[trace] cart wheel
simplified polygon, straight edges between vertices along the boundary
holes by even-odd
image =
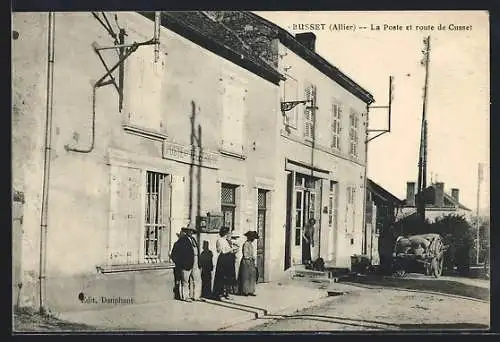
[[[440,277],[442,273],[443,263],[443,258],[438,258],[440,259],[434,258],[431,263],[432,273],[436,279]]]

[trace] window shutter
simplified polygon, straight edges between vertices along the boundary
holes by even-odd
[[[173,233],[178,233],[184,224],[185,225],[188,218],[186,204],[186,186],[185,182],[184,177],[177,175],[171,175],[171,189],[170,200],[171,204],[170,221],[171,222],[170,226]]]
[[[243,138],[244,112],[245,106],[244,97],[245,91],[242,87],[226,82],[224,86],[223,113],[223,144],[224,148],[238,153],[242,153]]]
[[[285,101],[296,101],[300,100],[298,97],[298,84],[296,80],[288,77],[284,84],[284,97]],[[288,125],[296,127],[297,123],[297,107],[296,107],[286,112],[286,114],[288,121]]]
[[[170,220],[171,216],[171,197],[172,177],[167,176],[163,178],[162,190],[163,206],[162,210],[165,226],[160,234],[160,257],[162,262],[168,262],[170,259],[170,250],[172,235],[171,224]]]
[[[162,117],[162,86],[165,73],[165,54],[160,51],[158,61],[154,63],[154,47],[152,46],[140,46],[126,61],[126,70],[125,81],[126,90],[124,94],[124,102],[129,124],[157,131],[161,131],[164,125]]]
[[[115,166],[111,166],[111,170],[110,175],[111,179],[110,186],[111,193],[110,204],[110,217],[108,255],[111,265],[130,264],[139,262],[139,251],[142,231],[141,206],[141,171],[137,169]]]
[[[304,138],[312,139],[314,132],[314,128],[313,124],[314,122],[313,111],[310,107],[311,107],[311,103],[306,103],[304,108]],[[304,88],[304,96],[306,100],[313,100],[313,105],[315,105],[315,91],[313,86],[311,85]]]

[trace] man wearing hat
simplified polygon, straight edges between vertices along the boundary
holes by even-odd
[[[179,271],[181,285],[180,294],[180,299],[187,302],[200,300],[201,294],[201,281],[199,265],[198,261],[199,257],[199,247],[197,242],[193,235],[196,230],[189,226],[182,228],[178,241],[174,244],[171,255],[174,263]]]

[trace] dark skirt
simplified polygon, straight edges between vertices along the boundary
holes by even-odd
[[[303,258],[302,256],[303,262],[304,264],[308,264],[311,263],[312,258],[311,253],[311,246],[310,242],[307,242],[303,237],[302,242],[302,252]]]
[[[212,284],[212,274],[211,270],[206,270],[202,269],[201,273],[202,285],[202,297],[205,298],[211,298],[212,296],[212,288],[211,290]]]
[[[239,273],[239,293],[243,295],[253,294],[255,293],[256,279],[256,268],[255,263],[253,259],[242,259],[240,264]]]
[[[219,254],[217,262],[214,280],[213,293],[214,297],[221,297],[219,296],[227,295],[230,289],[235,283],[235,259],[233,253],[226,253],[224,254]]]

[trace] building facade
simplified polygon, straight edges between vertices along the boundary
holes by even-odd
[[[367,108],[374,100],[371,94],[362,88],[346,75],[315,52],[315,35],[309,32],[301,33],[294,36],[276,25],[251,13],[239,12],[226,12],[219,17],[222,22],[240,35],[269,65],[273,65],[286,78],[280,85],[280,101],[282,105],[282,116],[278,121],[275,133],[278,137],[277,148],[277,157],[274,163],[278,208],[287,208],[276,213],[278,223],[273,233],[271,263],[275,274],[303,262],[301,234],[309,218],[316,218],[312,259],[320,257],[333,266],[350,267],[350,255],[360,253],[363,240],[366,156]],[[286,106],[295,101],[307,101],[290,109]]]
[[[19,37],[13,41],[13,186],[17,220],[12,229],[15,244],[13,295],[18,305],[42,305],[55,310],[78,310],[87,308],[78,295],[129,298],[136,303],[172,298],[173,276],[169,253],[181,227],[190,224],[197,226],[199,242],[208,241],[213,252],[219,226],[230,226],[237,241],[246,230],[258,230],[261,237],[256,244],[260,281],[271,281],[286,275],[286,270],[302,261],[299,237],[309,216],[317,219],[314,259],[320,256],[339,265],[348,265],[350,255],[358,253],[362,245],[366,122],[366,106],[373,101],[372,96],[314,52],[307,42],[252,14],[245,13],[243,31],[232,25],[235,12],[198,12],[120,13],[111,25],[112,13],[54,13],[51,18],[45,13],[15,13],[12,24]],[[313,106],[298,105],[291,111],[281,111],[280,102],[310,100]],[[49,112],[52,120],[48,131],[45,127]]]
[[[379,265],[391,257],[392,253],[393,235],[391,229],[404,202],[398,198],[381,186],[368,178],[366,205],[366,243],[364,247],[364,253],[370,258],[372,265]]]

